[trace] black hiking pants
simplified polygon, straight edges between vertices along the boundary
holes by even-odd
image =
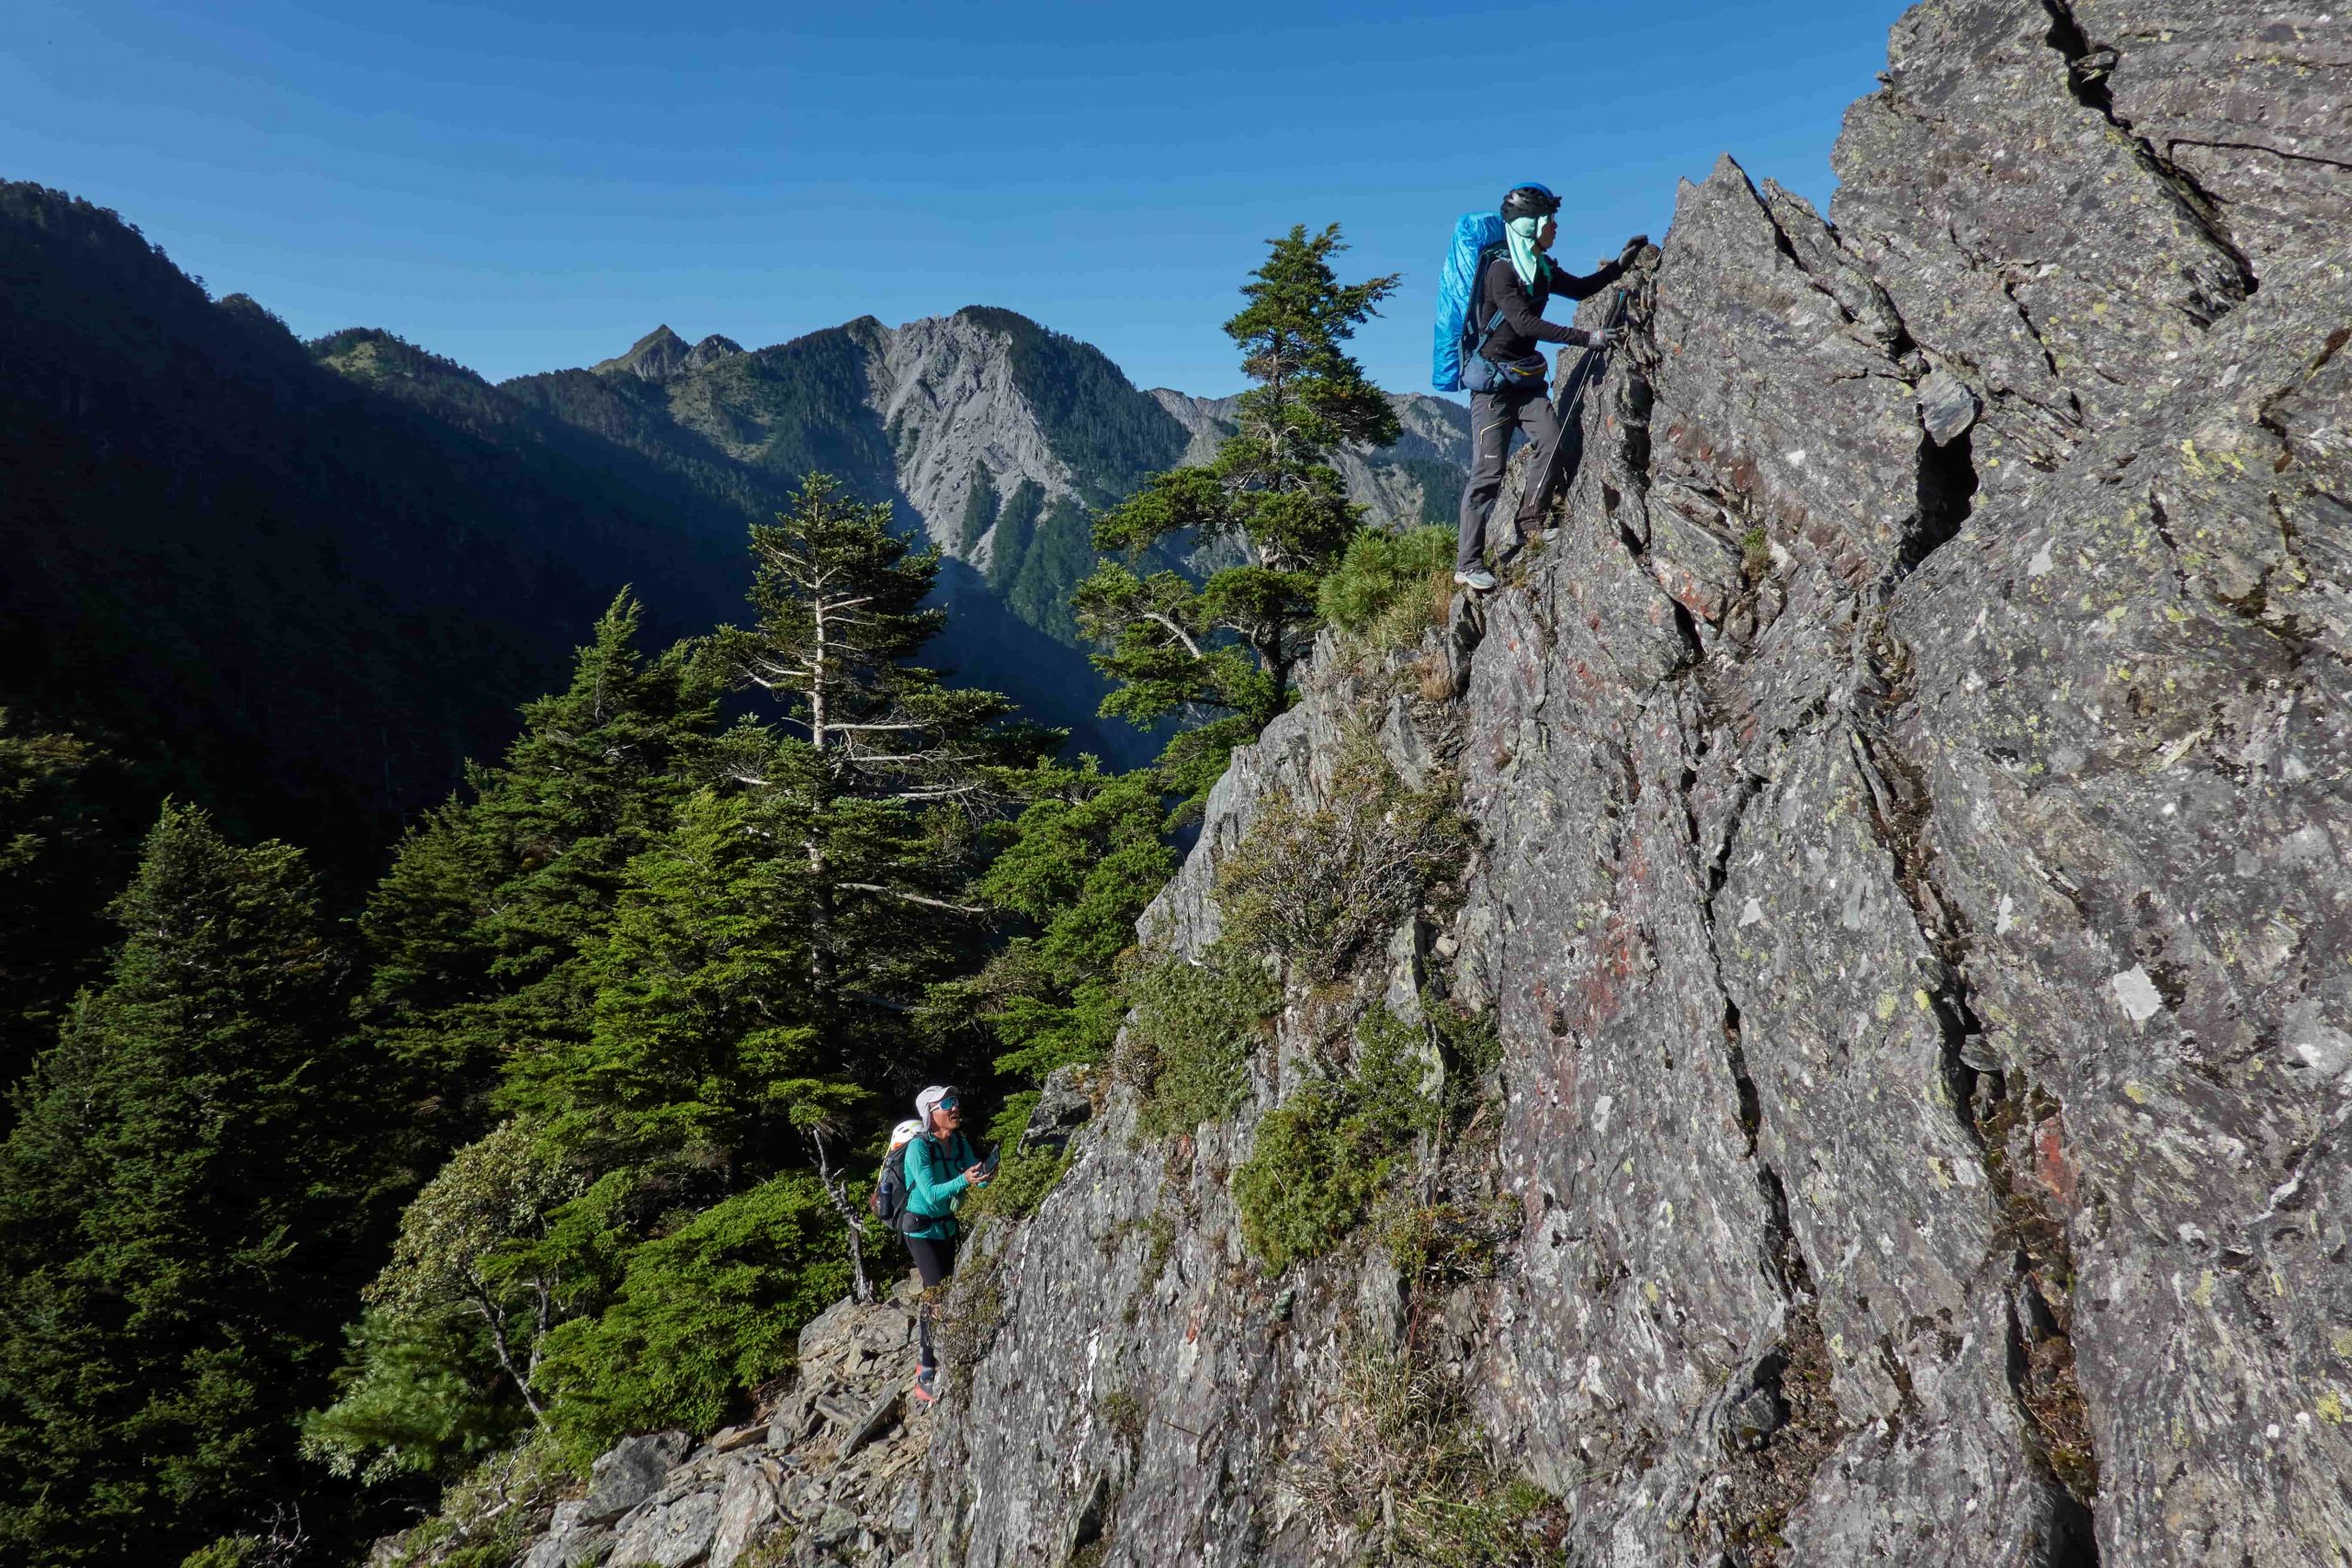
[[[1524,430],[1532,445],[1530,479],[1515,516],[1516,536],[1505,547],[1541,530],[1544,514],[1559,477],[1562,424],[1545,387],[1540,382],[1525,388],[1473,393],[1471,401],[1472,464],[1459,507],[1457,570],[1466,572],[1479,567],[1486,549],[1487,522],[1500,491],[1512,434]]]
[[[932,1334],[934,1290],[953,1274],[956,1261],[956,1241],[952,1238],[935,1240],[910,1236],[905,1238],[925,1288],[919,1305],[917,1321],[921,1368],[934,1371],[937,1365]]]

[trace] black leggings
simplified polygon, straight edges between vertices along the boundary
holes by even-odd
[[[926,1370],[935,1369],[936,1363],[932,1330],[934,1289],[953,1275],[956,1260],[955,1238],[931,1239],[909,1236],[905,1238],[924,1287],[917,1315],[921,1366]]]

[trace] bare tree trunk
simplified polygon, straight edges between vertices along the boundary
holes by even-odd
[[[485,1292],[477,1290],[472,1304],[484,1317],[489,1327],[496,1358],[523,1397],[537,1426],[544,1430],[548,1426],[544,1410],[536,1393],[528,1372],[515,1366],[505,1332],[503,1314]],[[544,1302],[541,1307],[541,1322],[546,1318]]]
[[[810,877],[810,981],[821,1015],[828,1010],[833,984],[828,947],[832,904],[828,864],[822,843],[824,816],[822,793],[812,814],[812,835],[806,844]],[[829,741],[827,697],[830,682],[828,603],[822,586],[814,586],[811,597],[815,643],[809,658],[809,682],[805,694],[808,704],[811,743],[818,753],[817,788],[826,791]]]
[[[846,1197],[845,1185],[833,1171],[822,1131],[811,1128],[810,1136],[817,1153],[820,1181],[845,1226],[848,1251],[853,1269],[853,1290],[854,1299],[861,1304],[871,1303],[874,1292],[864,1266],[862,1224]]]

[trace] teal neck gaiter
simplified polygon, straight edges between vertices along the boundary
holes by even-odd
[[[1544,261],[1533,241],[1544,220],[1532,215],[1509,220],[1506,225],[1509,252],[1514,270],[1523,287],[1532,288]]]

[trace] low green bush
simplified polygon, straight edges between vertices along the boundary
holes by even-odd
[[[1254,1152],[1233,1175],[1231,1186],[1245,1242],[1271,1274],[1330,1251],[1363,1222],[1377,1191],[1390,1175],[1396,1148],[1356,1111],[1353,1096],[1341,1084],[1312,1083],[1260,1122]]]
[[[1443,624],[1450,602],[1457,535],[1452,527],[1426,526],[1401,533],[1369,527],[1354,535],[1340,562],[1324,577],[1317,590],[1317,610],[1324,621],[1360,641],[1380,648],[1408,648],[1418,643],[1425,631]]]
[[[1441,1132],[1446,1121],[1447,1100],[1423,1091],[1429,1059],[1426,1029],[1381,1005],[1371,1010],[1357,1025],[1354,1072],[1349,1078],[1311,1084],[1261,1121],[1253,1153],[1236,1172],[1231,1184],[1245,1241],[1271,1272],[1333,1250],[1364,1222],[1418,1137]]]
[[[839,1219],[816,1176],[793,1171],[697,1213],[669,1233],[628,1250],[615,1301],[599,1314],[558,1325],[550,1334],[542,1375],[554,1397],[551,1409],[568,1454],[583,1461],[624,1434],[674,1427],[700,1432],[718,1425],[742,1393],[789,1366],[800,1328],[850,1290]]]
[[[1270,1021],[1280,1006],[1280,990],[1262,964],[1222,942],[1204,952],[1198,962],[1172,959],[1142,968],[1130,977],[1128,990],[1134,1009],[1117,1066],[1121,1077],[1142,1093],[1142,1129],[1151,1136],[1188,1133],[1204,1122],[1232,1115],[1249,1096],[1250,1058],[1270,1035]]]
[[[1393,931],[1419,907],[1455,882],[1475,840],[1470,825],[1456,807],[1453,780],[1442,773],[1416,790],[1406,785],[1368,732],[1358,730],[1344,740],[1321,804],[1310,807],[1287,795],[1266,806],[1219,869],[1216,892],[1228,943],[1282,957],[1310,981],[1327,981],[1339,976],[1364,944]]]

